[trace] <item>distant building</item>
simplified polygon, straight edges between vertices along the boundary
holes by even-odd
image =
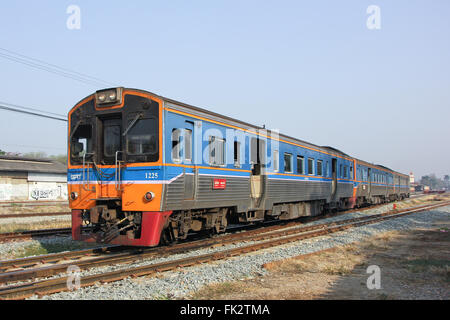
[[[14,156],[0,156],[0,201],[52,200],[67,200],[67,170],[65,165],[49,159],[39,159],[25,158]]]

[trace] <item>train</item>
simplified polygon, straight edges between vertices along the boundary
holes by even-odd
[[[78,102],[68,113],[68,190],[72,219],[72,236],[74,240],[130,246],[148,247],[184,240],[192,233],[220,234],[230,225],[255,224],[271,220],[288,220],[319,215],[332,210],[342,210],[395,201],[409,197],[409,176],[382,166],[358,159],[330,146],[320,146],[270,130],[143,90],[120,87],[99,90]]]

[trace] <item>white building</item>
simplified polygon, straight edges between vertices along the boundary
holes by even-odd
[[[35,159],[10,156],[0,156],[0,201],[53,200],[67,200],[67,170],[65,165],[49,159]]]

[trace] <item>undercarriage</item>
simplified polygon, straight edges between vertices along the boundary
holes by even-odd
[[[88,210],[84,210],[82,217],[84,225],[92,228],[92,233],[100,242],[104,242],[106,243],[114,239],[120,235],[125,235],[130,239],[139,239],[141,235],[142,212],[130,212],[122,211],[121,209],[120,200],[114,201],[100,202],[94,207]]]

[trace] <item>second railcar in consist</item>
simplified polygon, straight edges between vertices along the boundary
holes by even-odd
[[[303,216],[314,216],[331,209],[343,209],[397,200],[409,196],[409,177],[380,165],[375,165],[352,157],[332,147],[322,147],[234,119],[141,90],[121,88],[100,90],[77,103],[69,113],[68,142],[69,149],[68,180],[72,218],[72,235],[75,240],[139,246],[156,246],[162,240],[168,242],[186,238],[191,231],[223,232],[230,223],[250,223],[272,219],[292,219]]]

